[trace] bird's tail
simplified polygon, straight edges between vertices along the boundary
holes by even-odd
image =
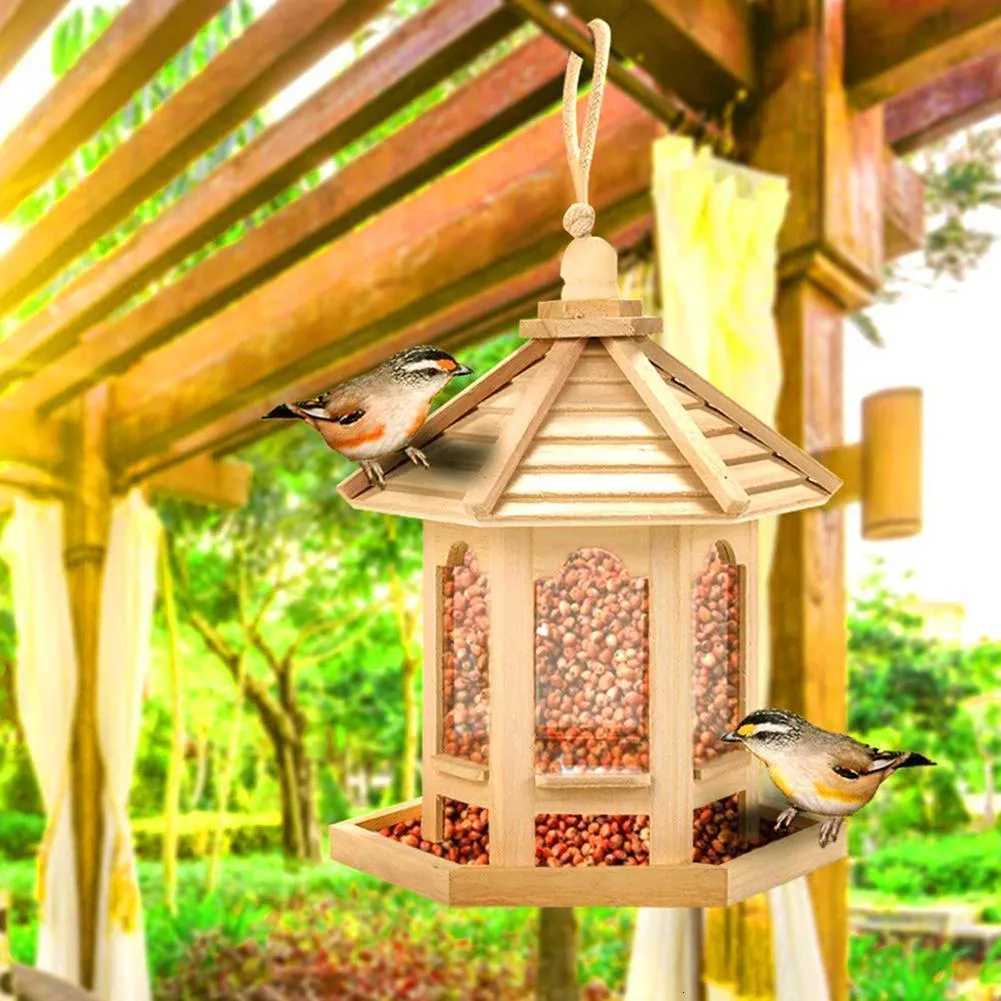
[[[261,418],[263,419],[298,419],[297,415],[292,411],[288,405],[283,403],[275,407],[268,413]]]

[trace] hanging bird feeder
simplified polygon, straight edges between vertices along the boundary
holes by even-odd
[[[837,477],[672,357],[649,337],[662,327],[637,301],[618,298],[616,250],[590,233],[595,218],[586,193],[609,48],[608,25],[593,20],[597,55],[583,138],[578,147],[575,104],[581,60],[571,55],[564,95],[564,128],[577,199],[563,220],[573,239],[562,260],[562,299],[539,304],[538,317],[521,322],[527,344],[430,417],[415,444],[427,454],[431,469],[416,468],[402,455],[387,464],[385,489],[373,488],[359,471],[340,484],[341,495],[356,508],[424,520],[423,798],[331,827],[332,858],[447,904],[473,905],[713,907],[727,905],[845,857],[845,839],[821,849],[813,821],[805,819],[781,838],[771,830],[777,812],[759,801],[757,769],[746,750],[718,738],[761,703],[757,687],[757,520],[824,504],[841,483]]]

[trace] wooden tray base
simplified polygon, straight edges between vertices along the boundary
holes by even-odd
[[[528,906],[719,907],[733,904],[847,857],[847,831],[833,846],[819,847],[817,822],[805,821],[790,835],[720,866],[689,863],[665,866],[529,868],[454,864],[378,834],[380,828],[421,815],[420,799],[330,826],[330,854],[334,860],[444,904],[455,906]]]

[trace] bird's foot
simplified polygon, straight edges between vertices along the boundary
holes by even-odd
[[[843,817],[831,817],[823,822],[820,828],[819,835],[819,843],[822,848],[837,841],[843,822]]]
[[[378,462],[371,460],[361,460],[360,464],[369,482],[370,486],[377,487],[384,490],[386,484],[383,472]]]
[[[405,449],[405,453],[412,462],[416,465],[421,465],[425,468],[430,468],[429,461],[422,451],[412,446],[409,446]]]
[[[789,807],[781,812],[777,818],[773,830],[778,831],[788,829],[798,814],[798,810],[793,807]]]

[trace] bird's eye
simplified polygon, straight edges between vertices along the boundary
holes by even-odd
[[[338,417],[337,421],[340,425],[345,426],[355,423],[364,416],[365,411],[361,410],[357,410],[348,414]]]

